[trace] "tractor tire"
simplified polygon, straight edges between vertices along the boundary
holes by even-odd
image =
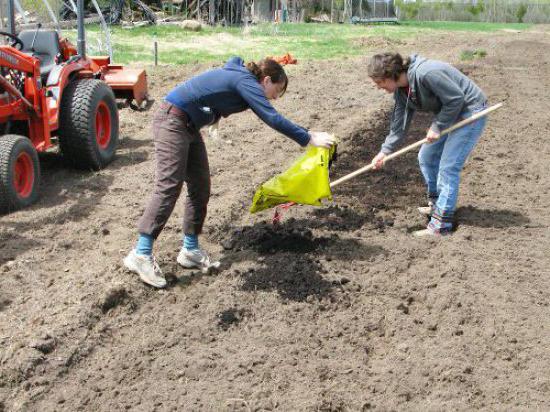
[[[65,160],[72,166],[79,169],[96,170],[102,169],[113,160],[118,145],[119,127],[118,111],[114,94],[111,88],[104,81],[93,79],[75,80],[68,85],[63,92],[59,116],[59,140],[61,152]]]
[[[37,200],[39,194],[40,178],[40,165],[37,152],[29,138],[18,135],[9,134],[9,135],[0,136],[0,214],[4,214],[29,206]]]

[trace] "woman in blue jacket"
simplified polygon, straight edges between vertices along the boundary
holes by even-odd
[[[479,87],[470,79],[451,65],[440,61],[427,59],[416,55],[404,59],[397,53],[384,53],[373,56],[367,68],[368,74],[377,87],[394,95],[395,105],[391,120],[390,131],[383,144],[380,152],[371,162],[378,168],[382,167],[385,157],[394,150],[403,140],[415,111],[432,112],[435,116],[426,137],[429,142],[421,146],[418,157],[420,168],[426,184],[429,203],[427,207],[419,207],[420,213],[431,216],[427,229],[415,232],[415,236],[447,235],[451,233],[459,188],[460,174],[469,155],[478,141],[485,127],[486,118],[482,118],[449,134],[440,137],[440,132],[461,120],[469,117],[485,108],[487,104],[487,98]]]
[[[281,65],[270,58],[257,63],[251,62],[245,65],[240,57],[233,57],[221,68],[211,70],[194,77],[174,88],[165,98],[154,118],[153,125],[156,165],[154,191],[138,224],[139,237],[136,247],[124,259],[125,266],[130,270],[137,273],[145,283],[161,288],[166,286],[166,281],[153,256],[153,244],[163,229],[173,210],[185,181],[187,190],[183,227],[183,246],[177,258],[179,264],[187,268],[195,267],[205,271],[217,266],[219,262],[212,262],[206,252],[199,247],[198,237],[205,221],[210,193],[210,177],[207,153],[200,131],[202,127],[215,124],[223,117],[250,109],[266,124],[303,146],[310,145],[328,147],[333,143],[333,137],[324,132],[310,132],[288,120],[276,111],[270,103],[285,93],[289,81]]]

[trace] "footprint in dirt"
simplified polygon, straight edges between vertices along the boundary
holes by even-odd
[[[346,205],[332,205],[327,207],[316,209],[313,213],[316,219],[309,219],[295,222],[299,225],[306,225],[311,228],[316,228],[337,231],[351,231],[359,229],[372,218],[372,214],[368,215],[367,213],[358,213],[350,207]],[[289,219],[289,224],[293,224],[293,218]]]
[[[218,320],[218,327],[225,331],[227,331],[230,327],[238,325],[244,318],[250,315],[249,311],[242,309],[233,307],[219,312],[216,316]]]

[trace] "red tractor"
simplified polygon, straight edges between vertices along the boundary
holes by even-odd
[[[82,0],[77,1],[78,40],[76,49],[66,38],[60,38],[57,31],[38,28],[15,33],[13,0],[8,0],[8,32],[0,32],[0,36],[9,38],[9,45],[0,45],[0,214],[23,208],[35,202],[39,194],[40,178],[40,168],[38,153],[43,152],[57,144],[64,159],[73,166],[80,169],[99,170],[113,160],[118,143],[119,123],[116,98],[133,99],[139,106],[147,100],[147,84],[144,70],[128,69],[110,64],[110,57],[86,57]]]

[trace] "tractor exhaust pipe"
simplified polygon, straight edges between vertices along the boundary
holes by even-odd
[[[82,59],[86,58],[86,43],[84,27],[84,0],[77,0],[77,28],[78,32],[77,43],[77,52]]]
[[[8,0],[7,9],[7,24],[8,32],[13,35],[15,36],[16,35],[15,14],[15,7],[14,0]]]

